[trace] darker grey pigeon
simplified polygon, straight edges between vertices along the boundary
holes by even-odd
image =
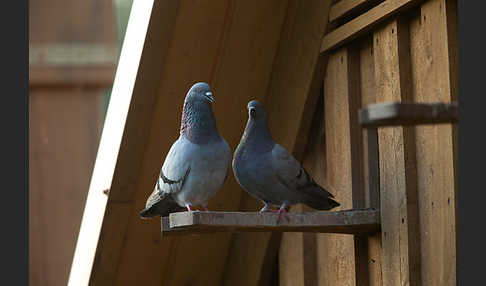
[[[146,202],[146,208],[140,212],[142,218],[157,216],[167,216],[172,212],[179,211],[185,208],[191,212],[193,206],[200,205],[207,209],[207,202],[218,190],[223,184],[227,177],[231,159],[231,151],[226,141],[220,136],[216,127],[216,121],[210,104],[215,100],[208,84],[201,82],[193,85],[190,89],[185,98],[181,121],[180,136],[172,146],[164,162],[154,190]]]
[[[279,220],[281,212],[285,213],[287,206],[299,203],[303,203],[317,210],[329,210],[341,205],[333,199],[333,195],[314,182],[312,178],[299,162],[282,146],[274,142],[268,129],[265,112],[261,104],[254,99],[248,103],[249,118],[243,135],[234,155],[232,165],[234,174],[241,187],[251,195],[266,204],[260,212],[267,211],[271,205],[280,205],[277,218]]]

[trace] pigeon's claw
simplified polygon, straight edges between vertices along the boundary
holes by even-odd
[[[277,213],[277,223],[279,223],[281,214],[283,213],[286,216],[288,212],[287,211],[287,204],[284,202],[281,206]]]

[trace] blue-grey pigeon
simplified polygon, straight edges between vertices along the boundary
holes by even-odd
[[[232,164],[234,174],[237,181],[244,190],[257,199],[261,201],[266,205],[259,211],[263,212],[269,210],[270,205],[280,205],[277,218],[278,222],[281,213],[285,213],[287,206],[299,203],[303,203],[317,210],[329,210],[341,204],[333,200],[334,196],[317,184],[299,162],[282,146],[274,142],[268,128],[265,112],[260,102],[253,100],[248,103],[249,118],[243,135],[235,152]]]
[[[167,154],[154,190],[147,200],[145,209],[140,212],[142,218],[158,216],[167,216],[172,212],[179,211],[185,208],[189,211],[193,211],[193,206],[201,205],[207,210],[207,201],[220,189],[227,177],[231,161],[231,151],[226,141],[219,135],[211,105],[215,101],[208,83],[200,82],[193,85],[188,92],[185,98],[181,122],[180,135]]]

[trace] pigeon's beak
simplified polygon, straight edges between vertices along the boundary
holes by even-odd
[[[213,93],[210,91],[208,91],[204,94],[205,96],[210,102],[214,102],[215,101],[214,98]]]

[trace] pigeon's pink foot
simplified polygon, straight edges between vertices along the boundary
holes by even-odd
[[[186,207],[189,212],[194,210],[191,205],[187,204]]]

